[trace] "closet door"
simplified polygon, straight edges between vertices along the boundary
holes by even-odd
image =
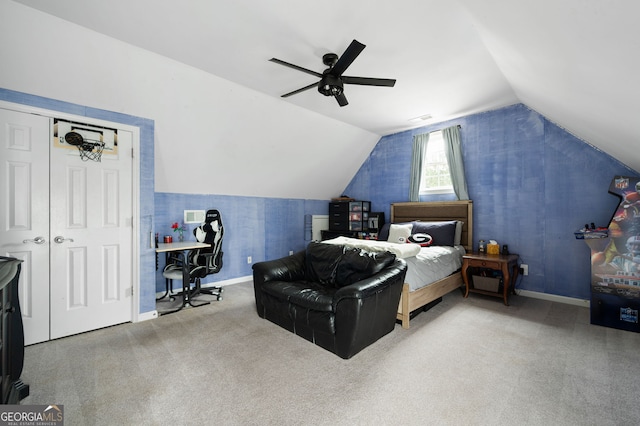
[[[127,131],[119,131],[118,149],[103,155],[100,162],[82,160],[76,147],[55,145],[52,137],[53,119],[37,115],[0,109],[0,231],[0,253],[23,260],[19,286],[19,295],[26,345],[130,321],[133,315],[132,278],[133,224],[132,173],[132,155],[133,135]]]
[[[0,249],[3,255],[15,257],[22,260],[19,290],[19,298],[25,334],[25,345],[49,340],[49,240],[49,148],[51,119],[41,116],[0,109],[0,200]]]
[[[101,161],[82,160],[76,147],[53,145],[51,149],[50,182],[51,226],[51,339],[56,338],[130,321],[132,317],[132,242],[133,235],[132,218],[132,133],[118,130],[117,150],[102,153]]]

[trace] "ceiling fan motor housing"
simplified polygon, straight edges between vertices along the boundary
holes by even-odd
[[[323,55],[323,62],[326,66],[333,67],[336,63],[338,60],[338,55],[334,53],[328,53]]]

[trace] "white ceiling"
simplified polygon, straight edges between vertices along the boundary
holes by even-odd
[[[340,108],[333,98],[323,96],[313,89],[282,100],[383,136],[427,123],[410,123],[411,118],[431,114],[436,122],[521,102],[581,138],[640,171],[640,152],[637,141],[640,134],[640,28],[637,24],[640,3],[629,0],[430,0],[404,0],[392,3],[378,0],[326,0],[319,2],[280,0],[187,0],[180,2],[165,0],[15,0],[21,3],[112,37],[178,61],[274,97],[313,83],[316,77],[267,61],[273,57],[322,73],[322,55],[331,51],[340,55],[353,39],[368,45],[344,75],[398,79],[395,88],[346,85],[345,92],[350,105]]]

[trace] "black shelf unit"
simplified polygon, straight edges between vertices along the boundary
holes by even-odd
[[[370,201],[352,200],[346,201],[332,201],[329,205],[329,232],[326,234],[336,236],[342,235],[357,238],[363,238],[368,234],[369,214],[371,210],[371,205]]]

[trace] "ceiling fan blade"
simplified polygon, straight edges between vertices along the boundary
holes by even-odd
[[[348,105],[348,102],[346,97],[343,92],[339,95],[335,95],[335,97],[338,103],[341,107]]]
[[[330,73],[335,76],[341,76],[342,74],[351,64],[358,56],[366,46],[354,39],[342,55],[331,69]]]
[[[316,82],[309,85],[291,92],[290,92],[280,96],[283,97],[283,98],[291,96],[302,92],[318,86],[318,82]]]
[[[304,72],[313,75],[317,77],[322,77],[322,74],[302,67],[283,61],[276,58],[271,58],[269,61],[285,66]]]
[[[342,80],[344,84],[368,85],[373,86],[379,86],[394,87],[396,80],[394,79],[386,79],[374,78],[360,77],[342,76]]]

